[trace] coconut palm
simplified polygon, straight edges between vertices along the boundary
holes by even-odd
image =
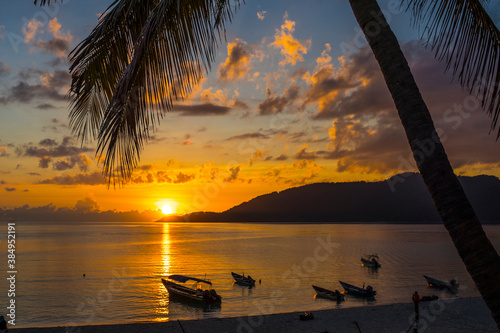
[[[202,76],[201,62],[208,72],[226,22],[230,20],[239,4],[237,0],[192,0],[188,1],[158,0],[116,0],[107,10],[92,33],[72,51],[70,71],[72,75],[70,123],[75,133],[80,139],[98,139],[97,154],[104,154],[104,170],[110,182],[127,180],[136,165],[150,130],[154,129],[164,111],[172,108],[173,101],[186,95]],[[395,104],[419,170],[458,252],[500,329],[500,285],[496,282],[500,272],[500,258],[486,236],[478,219],[453,171],[429,113],[398,43],[375,0],[350,0],[351,7],[379,64]],[[439,59],[444,60],[463,86],[480,99],[484,108],[492,118],[492,129],[496,129],[500,108],[500,97],[498,86],[500,79],[500,32],[482,7],[488,0],[402,0],[412,12],[414,20],[424,22],[428,41]],[[35,0],[35,4],[50,4],[51,0]]]

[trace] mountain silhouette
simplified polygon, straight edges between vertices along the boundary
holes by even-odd
[[[366,223],[370,222],[385,223],[432,223],[440,221],[433,202],[419,173],[407,173],[394,176],[385,181],[375,182],[315,183],[259,196],[225,211],[220,213],[208,212],[197,212],[181,216],[165,216],[159,221],[224,222],[291,222],[312,223],[316,222],[343,223]],[[473,177],[458,177],[465,191],[481,222],[485,223],[500,222],[500,181],[497,177],[481,175]]]

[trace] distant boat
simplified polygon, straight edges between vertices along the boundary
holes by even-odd
[[[368,255],[364,255],[361,259],[362,265],[366,267],[373,268],[377,268],[381,267],[381,264],[379,263],[379,259],[378,255],[374,254],[370,254]]]
[[[457,292],[458,290],[459,285],[455,279],[450,280],[450,282],[446,282],[442,281],[423,275],[427,282],[430,287],[434,287],[443,289],[447,289],[453,292]]]
[[[237,274],[238,273],[231,272],[231,274],[235,281],[237,283],[244,286],[255,286],[255,281],[254,279],[249,276],[251,275],[246,276]]]
[[[315,291],[316,291],[317,295],[318,296],[338,301],[344,300],[344,295],[337,290],[333,291],[320,287],[313,285],[312,286]]]
[[[351,295],[365,297],[373,297],[376,295],[376,291],[369,285],[365,288],[357,287],[353,285],[340,281],[339,282],[347,293]]]
[[[168,291],[170,296],[178,296],[184,299],[196,302],[200,304],[221,304],[222,297],[217,294],[215,290],[211,289],[212,284],[210,281],[182,275],[171,275],[166,279],[161,279],[162,283]],[[189,287],[185,285],[179,284],[176,282],[185,283],[188,281],[194,281],[193,287]],[[204,291],[203,287],[204,285],[209,286]]]

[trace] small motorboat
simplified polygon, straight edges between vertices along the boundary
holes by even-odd
[[[238,273],[231,272],[231,274],[234,279],[236,283],[245,286],[251,286],[249,287],[255,286],[255,281],[250,275],[246,276],[244,274],[242,275],[236,274]]]
[[[361,259],[362,265],[366,267],[373,268],[377,268],[381,267],[381,264],[379,263],[379,259],[378,255],[374,254],[370,254],[368,255],[364,255]]]
[[[459,286],[458,282],[454,279],[453,279],[448,282],[441,281],[427,276],[423,275],[429,286],[430,287],[440,288],[443,289],[447,289],[455,293],[458,291]]]
[[[221,304],[222,297],[216,293],[215,289],[211,289],[212,283],[208,280],[201,279],[182,275],[171,275],[166,279],[161,279],[162,283],[168,291],[170,296],[179,296],[180,298],[202,304]],[[185,283],[188,281],[194,281],[194,284],[190,287],[178,283],[176,282]],[[202,288],[206,284],[207,289]]]
[[[376,295],[376,291],[369,285],[365,288],[358,287],[341,281],[339,281],[339,282],[347,293],[349,295],[351,295],[363,297],[373,297]]]
[[[333,291],[320,287],[313,285],[312,284],[313,289],[317,292],[317,296],[334,300],[339,301],[344,300],[344,295],[337,290]]]

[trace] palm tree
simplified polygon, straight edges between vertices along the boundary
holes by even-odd
[[[173,100],[183,97],[202,76],[199,61],[209,70],[225,22],[230,20],[239,3],[225,0],[160,1],[116,0],[101,18],[96,28],[70,55],[72,64],[70,70],[73,77],[71,88],[72,108],[70,114],[71,125],[76,135],[83,140],[89,138],[98,140],[97,153],[105,153],[104,170],[110,182],[127,180],[136,164],[150,130],[156,126],[163,110],[171,109]],[[451,167],[430,115],[397,40],[375,0],[350,0],[351,7],[379,64],[396,106],[419,170],[458,252],[500,329],[500,286],[497,282],[500,271],[500,258],[485,234],[479,221]],[[406,2],[417,20],[427,20],[426,31],[438,58],[446,61],[463,86],[481,98],[484,107],[493,118],[492,129],[496,128],[500,109],[500,33],[481,5],[488,0],[457,0],[453,1],[401,0]],[[50,4],[51,0],[35,0],[35,4]]]

